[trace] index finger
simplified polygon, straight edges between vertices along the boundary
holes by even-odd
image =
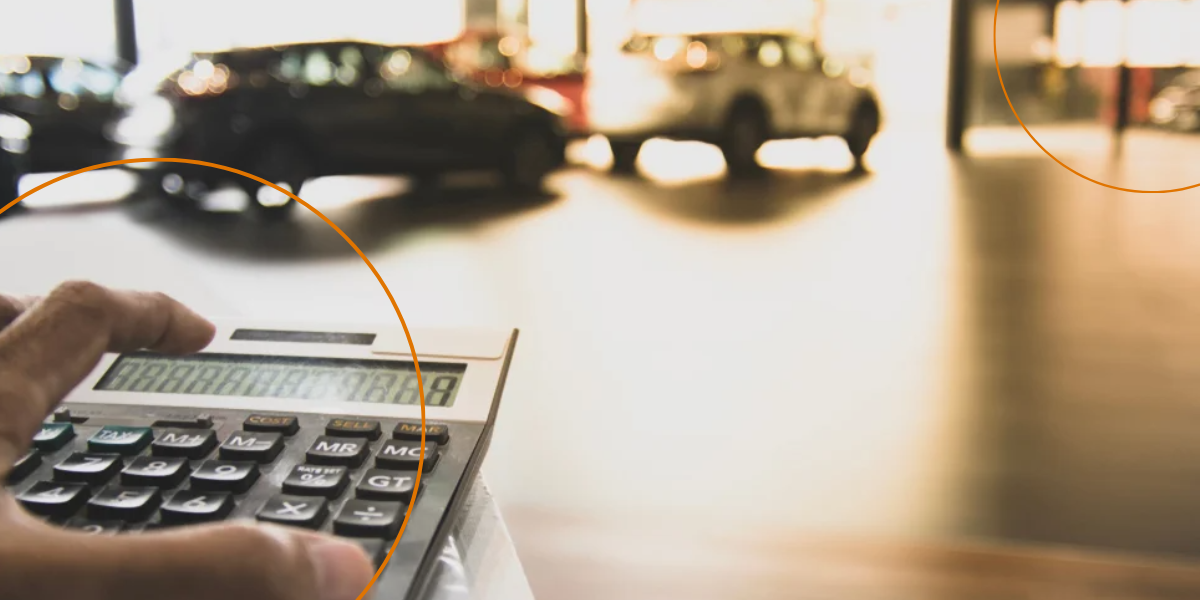
[[[111,290],[89,282],[69,282],[61,285],[39,302],[28,308],[6,328],[0,331],[0,469],[5,469],[19,453],[25,450],[41,422],[54,408],[96,365],[105,352],[121,352],[145,349],[174,354],[199,351],[210,343],[216,331],[213,325],[178,302],[163,294]]]

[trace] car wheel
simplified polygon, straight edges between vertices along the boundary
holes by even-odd
[[[736,177],[754,175],[763,171],[756,158],[758,151],[768,138],[768,128],[765,115],[759,107],[747,104],[735,109],[729,119],[722,137],[720,148],[727,164],[729,174]]]
[[[249,157],[247,172],[257,176],[295,194],[307,180],[311,179],[314,172],[314,163],[308,152],[299,145],[293,142],[279,140],[260,145]],[[279,219],[288,216],[295,209],[296,201],[275,189],[252,179],[241,177],[240,183],[251,199],[250,207],[259,217],[267,219]]]
[[[555,159],[555,147],[548,135],[537,131],[530,131],[519,135],[510,150],[503,171],[506,187],[523,192],[541,192],[544,179],[555,167],[560,162]]]
[[[611,168],[612,172],[626,174],[635,172],[636,168],[636,161],[643,144],[643,140],[610,140],[609,142],[613,158],[613,162]]]
[[[863,160],[870,145],[879,128],[879,112],[873,104],[865,103],[856,110],[849,130],[844,137],[848,148],[855,161],[855,169],[863,169]]]

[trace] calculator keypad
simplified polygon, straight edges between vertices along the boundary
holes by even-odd
[[[33,440],[33,449],[14,464],[6,482],[27,510],[68,528],[95,535],[123,534],[245,516],[269,523],[325,531],[356,539],[377,562],[383,560],[411,504],[414,518],[430,519],[448,500],[443,487],[424,511],[418,511],[417,471],[421,457],[421,422],[272,414],[215,412],[211,415],[172,412],[148,418],[141,424],[133,414],[110,420],[89,409],[77,417],[65,409],[46,421]],[[424,473],[429,474],[446,461],[450,427],[432,422],[425,428]],[[422,492],[434,479],[421,479]],[[465,457],[460,454],[453,466],[458,469]],[[413,531],[428,531],[425,524]]]

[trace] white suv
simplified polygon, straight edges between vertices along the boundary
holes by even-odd
[[[584,98],[591,131],[606,136],[613,150],[613,170],[631,171],[643,141],[653,137],[706,141],[720,146],[732,176],[757,172],[756,152],[768,140],[836,135],[845,139],[858,167],[880,125],[881,112],[875,93],[836,62],[823,57],[811,41],[791,35],[771,33],[718,33],[682,35],[633,35],[617,54],[599,55],[592,60]]]

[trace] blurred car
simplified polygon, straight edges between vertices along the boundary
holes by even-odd
[[[822,55],[811,41],[784,33],[732,33],[681,35],[633,34],[617,53],[593,54],[584,97],[591,130],[607,137],[612,148],[614,170],[631,171],[644,140],[655,137],[702,141],[717,144],[724,154],[731,175],[744,175],[759,170],[755,155],[763,143],[772,139],[832,136],[843,137],[858,167],[881,123],[881,108],[863,73]]]
[[[126,70],[123,65],[112,66],[70,57],[16,55],[0,57],[0,109],[26,120],[33,127],[27,166],[31,172],[57,172],[74,170],[115,159],[118,149],[105,135],[105,128],[119,113],[113,98]]]
[[[27,158],[31,128],[28,122],[12,114],[0,112],[0,207],[5,206],[19,195],[19,183],[22,176],[28,171]],[[20,203],[0,214],[0,218],[14,214],[24,207]]]
[[[378,174],[411,174],[428,181],[452,170],[498,169],[512,188],[539,190],[544,177],[565,162],[565,136],[561,115],[510,90],[496,90],[457,80],[420,48],[380,45],[348,40],[304,43],[194,54],[158,82],[151,94],[122,89],[122,102],[129,110],[112,126],[110,136],[125,147],[125,157],[168,157],[198,160],[233,167],[266,179],[294,193],[310,178],[331,175]],[[151,162],[134,164],[154,186],[186,201],[233,180],[253,198],[252,207],[263,215],[286,215],[296,203],[276,190],[244,177],[201,165]],[[129,76],[145,86],[143,73]]]
[[[1178,76],[1151,100],[1149,107],[1149,115],[1152,124],[1184,132],[1194,132],[1200,130],[1200,71],[1189,71]]]
[[[525,91],[559,107],[566,116],[568,134],[572,137],[582,137],[588,133],[587,118],[582,104],[585,76],[582,68],[571,60],[563,60],[557,56],[548,64],[538,64],[544,62],[528,38],[522,35],[495,29],[476,28],[467,30],[454,40],[426,46],[432,57],[442,60],[451,70],[480,84],[495,88],[508,87]]]

